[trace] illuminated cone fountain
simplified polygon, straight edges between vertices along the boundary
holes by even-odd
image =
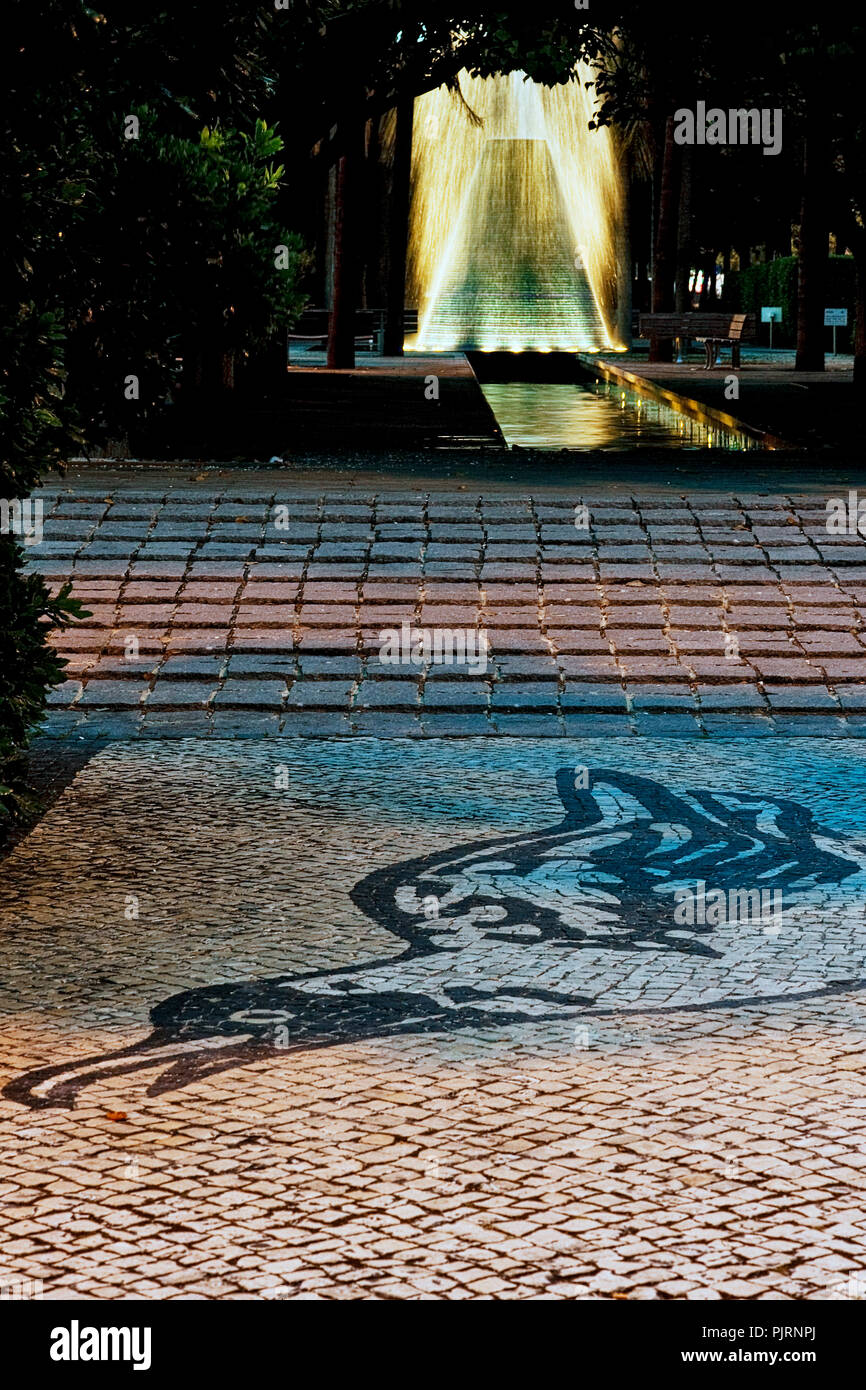
[[[419,306],[419,332],[411,346],[424,351],[466,348],[526,350],[599,350],[617,348],[610,321],[617,272],[614,231],[622,214],[621,178],[608,130],[591,128],[595,99],[589,70],[578,66],[574,81],[546,89],[518,72],[485,78],[460,74],[457,89],[439,88],[415,100],[407,302]]]
[[[451,254],[423,329],[423,346],[427,351],[463,348],[534,350],[597,348],[604,341],[604,329],[576,246],[548,144],[542,139],[500,138],[486,140],[451,242]]]

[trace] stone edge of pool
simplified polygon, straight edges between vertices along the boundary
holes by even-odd
[[[659,401],[703,424],[715,424],[729,432],[739,433],[760,442],[761,447],[769,451],[782,451],[794,449],[794,445],[778,436],[751,426],[731,415],[673,391],[647,378],[628,371],[600,356],[577,354],[577,359],[585,369],[601,373],[607,380],[618,382],[636,393]]]

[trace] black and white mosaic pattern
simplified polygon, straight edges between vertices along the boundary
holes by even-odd
[[[517,1029],[580,1028],[588,1017],[741,1008],[849,993],[866,983],[866,844],[858,825],[864,761],[850,746],[831,774],[832,749],[805,756],[796,740],[770,749],[614,742],[592,744],[557,741],[492,749],[468,741],[443,747],[312,745],[279,755],[289,774],[282,802],[270,797],[272,749],[244,747],[244,777],[261,811],[262,788],[268,787],[273,821],[260,820],[261,848],[272,846],[266,878],[282,870],[282,898],[268,905],[270,934],[288,910],[314,903],[317,920],[354,959],[322,962],[335,942],[298,960],[303,922],[285,927],[294,967],[281,973],[218,978],[172,993],[150,1009],[152,1031],[127,1046],[34,1068],[12,1080],[3,1094],[34,1108],[72,1105],[83,1088],[102,1078],[158,1068],[147,1094],[159,1096],[230,1068],[296,1052],[373,1039],[461,1033],[509,1040]],[[324,866],[342,858],[352,810],[361,824],[383,814],[415,852],[407,855],[376,845],[376,866],[359,876],[344,857],[336,876]],[[226,792],[224,767],[210,749],[197,755]],[[177,751],[152,749],[152,764],[177,769]],[[356,929],[360,918],[374,926],[378,950]],[[739,914],[749,895],[773,911]],[[214,831],[226,822],[226,802],[214,814]],[[348,898],[355,910],[348,928],[343,920]],[[341,797],[342,814],[322,816]],[[123,762],[119,748],[99,758]]]

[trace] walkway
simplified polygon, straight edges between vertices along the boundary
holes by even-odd
[[[861,735],[866,711],[866,544],[858,534],[827,533],[827,497],[848,495],[841,485],[768,493],[654,488],[623,485],[483,487],[428,479],[414,486],[381,475],[373,481],[225,470],[188,473],[83,471],[48,493],[44,540],[29,555],[57,585],[70,578],[92,617],[55,640],[69,660],[68,681],[53,694],[50,732],[110,736],[323,734],[524,735],[827,733]],[[486,660],[422,666],[404,649],[399,661],[382,660],[387,635],[407,623],[413,632],[455,633],[486,642]]]
[[[863,991],[866,980],[862,822],[866,745],[828,740],[659,741],[607,739],[113,743],[96,754],[34,832],[0,866],[0,977],[3,981],[2,1072],[12,1082],[0,1108],[3,1280],[42,1280],[47,1294],[83,1297],[845,1298],[864,1294]],[[690,834],[691,873],[734,883],[722,849],[761,845],[760,873],[784,898],[782,919],[676,928],[665,887],[664,823]],[[794,886],[817,869],[820,887]]]

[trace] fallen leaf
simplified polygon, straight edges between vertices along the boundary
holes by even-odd
[[[128,1119],[127,1112],[110,1110],[106,1112],[106,1118],[112,1121],[124,1121]]]

